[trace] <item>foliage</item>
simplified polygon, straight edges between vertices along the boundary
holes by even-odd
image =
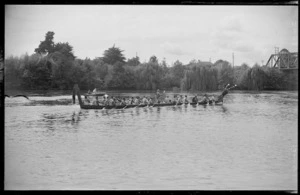
[[[113,65],[118,62],[125,63],[125,58],[122,53],[124,51],[119,48],[114,46],[110,48],[106,50],[105,50],[102,58],[103,62],[109,64]]]
[[[103,57],[99,57],[94,59],[79,59],[74,56],[73,48],[68,42],[64,43],[54,43],[54,32],[47,32],[45,38],[35,50],[35,54],[30,55],[26,54],[20,57],[9,57],[4,60],[5,80],[5,87],[13,88],[36,89],[71,89],[75,83],[79,84],[80,88],[84,90],[97,88],[102,89],[137,89],[150,90],[179,88],[183,90],[196,90],[205,91],[221,89],[229,83],[238,85],[237,89],[245,90],[286,89],[290,86],[297,88],[297,85],[291,85],[294,81],[297,75],[285,73],[277,69],[265,67],[261,67],[257,64],[252,67],[246,64],[239,66],[232,67],[230,63],[220,59],[213,64],[209,62],[203,62],[199,60],[191,60],[190,63],[185,65],[181,62],[177,60],[172,66],[168,66],[164,58],[160,63],[155,55],[151,56],[148,62],[144,63],[140,63],[139,57],[134,57],[126,61],[121,49],[114,46],[104,51]]]
[[[140,64],[140,60],[138,56],[136,57],[134,57],[130,59],[128,59],[126,64],[130,66],[138,66]]]
[[[42,54],[46,54],[53,53],[54,51],[54,41],[53,43],[54,35],[55,33],[50,31],[48,32],[47,32],[45,36],[45,40],[40,42],[39,47],[34,50],[37,53]]]

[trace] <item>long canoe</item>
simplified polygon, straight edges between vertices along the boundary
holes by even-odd
[[[152,104],[148,105],[144,104],[138,105],[120,105],[112,106],[106,105],[108,106],[98,105],[88,105],[84,104],[80,105],[82,109],[122,109],[133,108],[150,107],[158,107],[173,106],[190,105],[207,105],[207,103],[203,103],[199,102],[197,103],[177,103],[179,104],[174,103],[170,103]],[[220,105],[220,103],[215,103],[215,105]],[[214,104],[212,103],[208,104],[210,105]]]
[[[170,103],[152,104],[148,105],[144,104],[138,105],[119,105],[113,106],[95,105],[90,105],[84,104],[81,98],[80,91],[78,85],[75,85],[73,89],[73,103],[75,103],[75,99],[76,95],[77,95],[80,106],[83,109],[123,109],[130,108],[149,107],[155,107],[174,106],[178,106],[183,105],[183,103],[177,103],[179,104],[174,103]],[[221,102],[216,101],[213,103],[212,101],[206,102],[208,101],[201,101],[203,102],[184,103],[185,106],[186,105],[220,105],[224,102],[220,101]],[[100,97],[102,95],[101,93]],[[99,94],[98,95],[99,97]]]

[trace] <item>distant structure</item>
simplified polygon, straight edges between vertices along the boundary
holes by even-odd
[[[278,53],[279,50],[276,46],[275,51],[275,53],[271,55],[269,59],[266,64],[266,66],[276,68],[283,70],[297,70],[298,68],[298,52],[290,52],[286,49],[283,49],[279,52]]]

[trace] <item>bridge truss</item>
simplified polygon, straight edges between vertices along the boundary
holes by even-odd
[[[272,54],[266,64],[266,66],[271,67],[278,68],[284,70],[297,70],[298,68],[298,52],[290,52],[286,49],[283,49],[279,52],[275,52],[275,54]]]

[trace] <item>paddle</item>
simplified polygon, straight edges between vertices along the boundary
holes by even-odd
[[[137,108],[140,104],[141,106],[141,103],[137,105],[133,108]]]
[[[225,87],[225,89],[231,85],[229,84],[228,83]]]
[[[229,90],[237,86],[236,83],[235,85],[227,89]]]
[[[154,104],[150,107],[154,107],[155,104],[156,106],[156,103],[152,103]]]

